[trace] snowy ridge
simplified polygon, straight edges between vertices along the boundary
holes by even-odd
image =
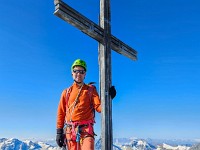
[[[124,150],[128,149],[133,150],[156,150],[156,147],[150,144],[146,141],[142,139],[136,139],[132,140],[130,144],[125,144],[120,147]]]
[[[100,139],[96,142],[95,146],[95,150],[101,150],[101,139]],[[115,145],[113,145],[113,150],[122,150],[119,146]]]
[[[177,144],[179,143],[173,145],[166,143],[161,143],[157,145],[153,144],[151,144],[154,143],[152,139],[150,144],[149,140],[140,139],[134,138],[135,139],[127,138],[121,138],[115,139],[117,138],[113,139],[114,144],[113,146],[113,150],[200,150],[200,144],[198,143],[191,145],[190,146],[191,141],[186,142],[184,143],[186,144]],[[60,150],[60,148],[56,146],[54,145],[56,144],[47,144],[47,142],[34,142],[30,140],[22,140],[24,141],[14,138],[8,139],[4,138],[0,138],[0,150]],[[98,141],[97,139],[95,146],[95,150],[101,150],[101,139],[99,139]],[[53,140],[48,141],[48,143],[52,143],[55,142],[55,139]]]
[[[132,148],[137,149],[148,150],[152,150],[156,149],[156,147],[148,143],[144,140],[142,139],[138,139],[140,140],[133,140],[131,144]]]
[[[0,149],[3,150],[58,150],[58,148],[42,142],[33,142],[28,140],[22,141],[21,141],[17,139],[13,138],[9,139],[4,138],[0,139]]]
[[[164,149],[169,150],[188,150],[191,148],[187,146],[180,146],[182,145],[175,146],[171,146],[167,144],[163,143],[163,145],[161,146],[157,146],[159,147],[155,150],[164,150],[162,149],[166,150]]]

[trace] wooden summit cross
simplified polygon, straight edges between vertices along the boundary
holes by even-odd
[[[93,38],[99,42],[99,51],[98,49],[99,55],[98,57],[99,61],[100,87],[100,96],[102,103],[101,135],[102,141],[102,145],[101,150],[112,150],[113,148],[112,144],[113,144],[112,121],[112,102],[109,95],[109,89],[111,86],[111,49],[133,60],[137,60],[137,52],[133,49],[112,35],[111,36],[110,13],[110,0],[100,0],[100,26],[93,22],[62,1],[60,0],[54,0],[55,10],[54,14],[67,22],[72,25],[76,27],[84,33],[88,35]]]

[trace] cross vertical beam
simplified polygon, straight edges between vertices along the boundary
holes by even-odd
[[[99,43],[99,53],[98,57],[99,61],[99,65],[100,83],[100,95],[102,104],[101,121],[101,127],[102,133],[101,131],[102,145],[102,150],[112,150],[113,148],[112,144],[113,142],[112,122],[112,104],[111,99],[109,93],[109,89],[111,86],[111,34],[110,15],[110,0],[100,0],[100,27],[104,29],[103,43]]]

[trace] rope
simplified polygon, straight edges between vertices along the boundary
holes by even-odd
[[[77,95],[75,100],[74,101],[70,106],[68,109],[68,112],[70,110],[73,105],[72,112],[70,114],[70,123],[72,120],[72,115],[74,111],[74,109],[78,100],[78,98],[82,89],[82,88],[84,84],[83,83]]]

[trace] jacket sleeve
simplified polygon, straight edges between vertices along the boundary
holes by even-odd
[[[95,87],[93,93],[93,94],[92,98],[93,96],[93,105],[95,106],[93,106],[96,111],[100,113],[101,111],[101,102],[97,91]]]
[[[60,129],[64,127],[65,120],[66,110],[66,90],[64,90],[61,95],[60,100],[58,107],[57,114],[57,130],[59,128]]]

